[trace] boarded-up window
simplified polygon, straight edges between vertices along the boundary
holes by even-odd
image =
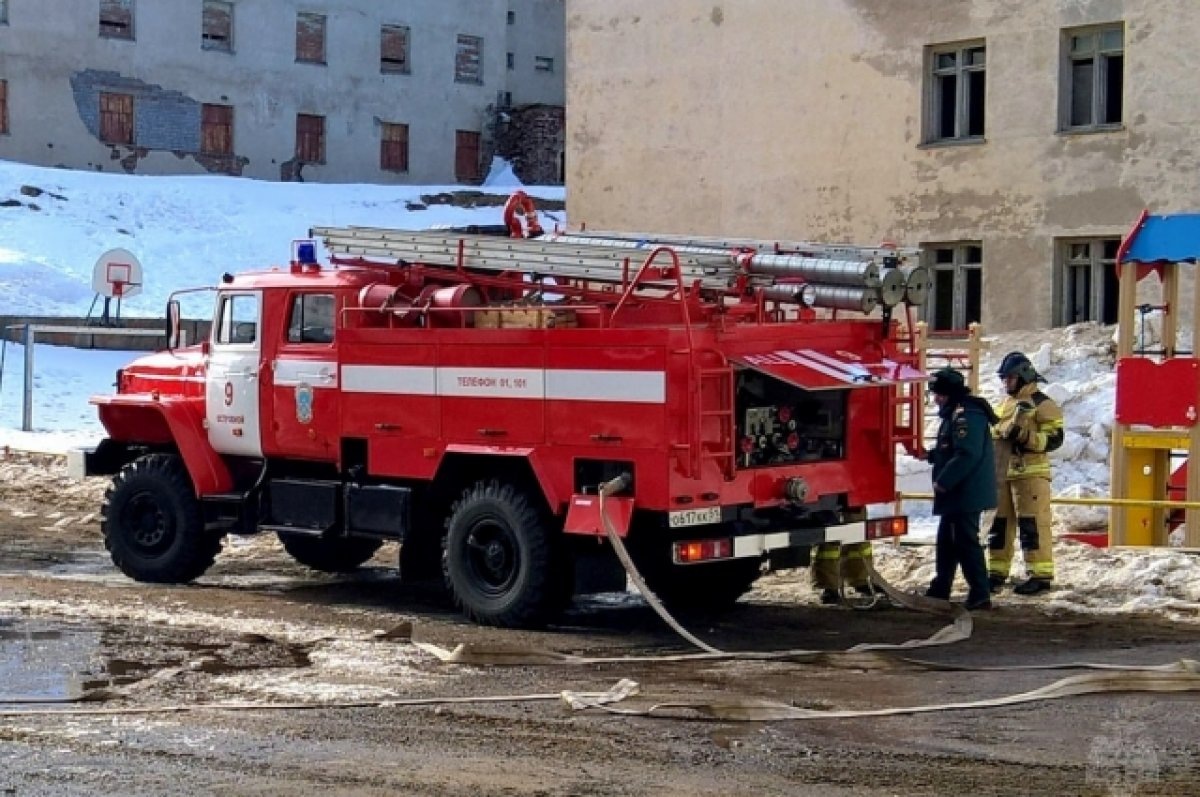
[[[409,128],[407,124],[383,123],[381,133],[381,169],[396,172],[408,172],[408,146]]]
[[[326,16],[320,14],[306,13],[297,14],[296,34],[296,62],[325,63]]]
[[[134,139],[133,96],[128,94],[100,93],[100,140],[105,143],[133,145]]]
[[[391,25],[383,25],[381,29],[381,72],[406,74],[410,72],[409,50],[410,42],[410,30],[407,26]]]
[[[233,107],[227,105],[203,104],[202,111],[201,147],[203,153],[214,155],[229,155],[233,153]]]
[[[134,21],[133,0],[100,0],[99,31],[101,36],[113,38],[134,39]]]
[[[233,43],[233,3],[222,0],[205,0],[203,5],[202,18],[202,48],[214,50],[232,51]]]
[[[535,70],[543,72],[554,72],[554,60],[552,57],[540,56],[535,56]]]
[[[0,134],[9,134],[8,108],[7,103],[7,80],[0,80]]]
[[[296,129],[296,158],[303,163],[325,163],[325,117],[316,115],[298,114]]]
[[[481,37],[459,34],[457,38],[457,43],[455,67],[455,82],[464,83],[483,84],[482,70],[482,53],[483,41]]]
[[[480,179],[480,147],[481,135],[477,132],[460,130],[456,132],[455,169],[456,179],[460,181],[473,181]]]

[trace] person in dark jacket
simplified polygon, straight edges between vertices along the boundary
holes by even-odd
[[[983,550],[979,541],[981,511],[996,508],[998,499],[991,427],[997,420],[987,400],[971,395],[960,372],[945,367],[935,373],[930,385],[941,421],[935,446],[927,456],[933,467],[934,514],[940,516],[936,546],[936,575],[925,595],[948,601],[957,569],[960,565],[969,588],[965,607],[971,610],[991,609],[990,588]]]

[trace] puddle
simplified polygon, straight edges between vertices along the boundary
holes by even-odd
[[[257,670],[297,670],[312,667],[307,648],[261,639],[198,640],[196,634],[157,631],[148,637],[145,629],[22,620],[6,622],[0,617],[0,708],[11,708],[36,704],[68,704],[82,699],[111,698],[123,688],[150,679],[170,668],[184,667],[187,672],[207,677],[245,673]]]
[[[65,702],[79,698],[86,690],[85,682],[94,671],[101,644],[101,632],[93,630],[67,628],[34,623],[17,622],[0,628],[0,705],[35,702]]]

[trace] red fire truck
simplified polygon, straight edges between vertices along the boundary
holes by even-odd
[[[188,583],[212,565],[226,534],[275,533],[295,560],[322,571],[348,571],[369,560],[384,541],[399,541],[401,579],[441,578],[461,611],[480,623],[517,627],[545,621],[578,593],[624,588],[625,575],[605,538],[596,493],[599,484],[627,474],[627,489],[605,502],[612,523],[655,593],[676,605],[717,606],[738,599],[766,569],[803,564],[817,543],[862,541],[905,533],[904,518],[866,519],[866,505],[893,500],[896,445],[919,448],[921,373],[891,311],[923,300],[927,276],[905,250],[743,240],[687,239],[596,233],[509,238],[458,231],[411,232],[368,228],[323,228],[294,245],[290,265],[221,280],[209,340],[141,358],[118,372],[116,394],[93,398],[109,437],[73,459],[77,471],[115,475],[101,511],[104,539],[117,567],[140,582]],[[179,303],[168,304],[168,330],[177,345]],[[321,265],[318,240],[330,254]]]

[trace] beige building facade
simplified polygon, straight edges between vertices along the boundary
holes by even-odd
[[[936,329],[961,329],[974,320],[995,331],[1117,319],[1112,262],[1119,242],[1142,210],[1173,212],[1200,209],[1193,97],[1200,86],[1200,3],[1190,0],[684,0],[656,4],[633,0],[567,0],[567,169],[569,218],[592,227],[867,243],[891,240],[921,247],[936,276],[927,318]]]

